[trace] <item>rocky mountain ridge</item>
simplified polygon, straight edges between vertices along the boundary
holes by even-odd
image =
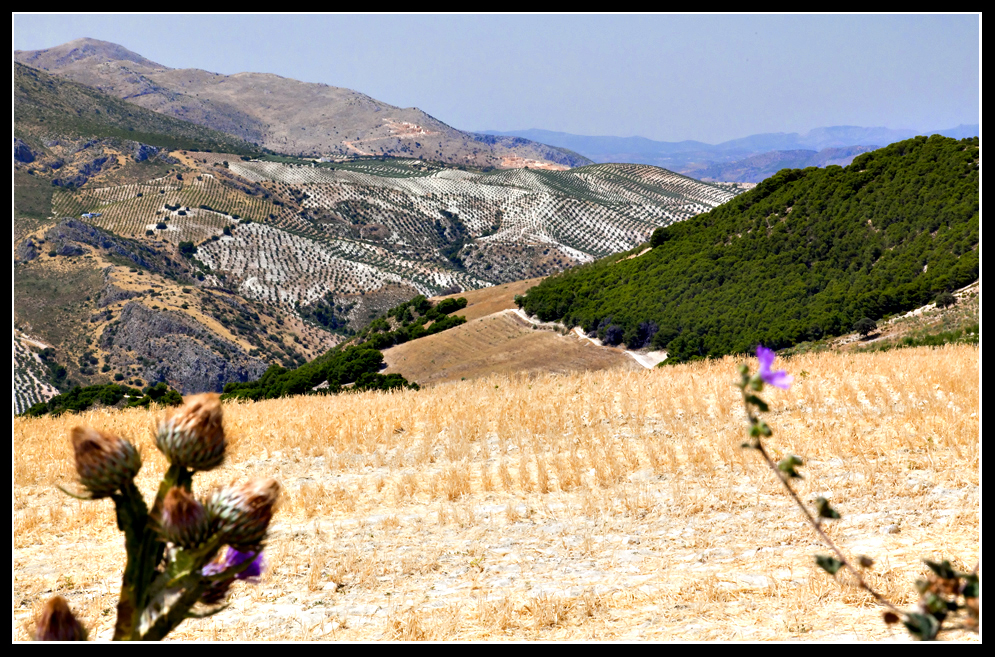
[[[172,69],[146,59],[118,45],[93,39],[78,39],[53,48],[31,51],[14,51],[16,61],[95,88],[116,97],[163,114],[225,132],[276,152],[309,157],[340,157],[360,155],[405,156],[480,167],[524,166],[518,162],[556,169],[564,169],[589,163],[588,159],[571,152],[515,137],[492,137],[460,131],[416,108],[398,108],[349,89],[303,82],[271,74],[250,72],[225,75],[194,69]]]

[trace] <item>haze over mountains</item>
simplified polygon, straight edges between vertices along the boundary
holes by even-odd
[[[416,108],[398,108],[349,89],[313,84],[264,73],[240,73],[228,76],[195,69],[173,69],[151,61],[119,45],[84,37],[53,48],[30,51],[15,51],[15,61],[97,88],[108,94],[152,110],[227,133],[276,152],[301,156],[394,155],[481,167],[542,166],[561,169],[591,163],[587,159],[562,150],[514,137],[484,136],[457,130]]]
[[[752,135],[713,145],[698,141],[663,142],[640,137],[588,136],[538,129],[499,132],[488,130],[485,134],[520,137],[568,149],[598,162],[628,162],[650,164],[707,181],[758,182],[784,168],[804,168],[810,166],[847,165],[859,154],[922,134],[935,134],[960,139],[979,135],[979,125],[962,125],[953,128],[920,132],[914,130],[879,127],[837,126],[816,128],[804,133],[768,133]]]

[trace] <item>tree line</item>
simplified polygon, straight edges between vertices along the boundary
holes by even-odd
[[[979,138],[955,140],[936,135],[908,140],[856,157],[850,166],[783,170],[713,211],[654,231],[647,254],[628,260],[646,246],[562,272],[543,281],[519,300],[520,306],[543,321],[559,320],[597,335],[609,343],[668,350],[668,363],[747,352],[760,343],[776,349],[850,331],[858,320],[908,311],[979,278]]]

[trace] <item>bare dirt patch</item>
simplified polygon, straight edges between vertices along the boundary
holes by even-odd
[[[505,168],[526,168],[547,170],[554,171],[565,171],[570,169],[570,167],[542,160],[538,160],[511,155],[502,156],[500,167]]]

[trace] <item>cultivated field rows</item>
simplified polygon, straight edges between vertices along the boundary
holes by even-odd
[[[199,249],[197,257],[212,269],[232,274],[241,282],[240,288],[248,297],[274,303],[293,304],[298,302],[305,305],[322,297],[330,290],[340,294],[354,295],[381,287],[387,282],[412,284],[424,294],[456,285],[468,289],[486,286],[486,282],[460,272],[442,268],[436,265],[400,258],[374,246],[347,240],[316,241],[270,226],[255,223],[238,227],[232,236],[208,243]]]
[[[536,171],[522,169],[479,174],[458,170],[444,170],[420,177],[386,178],[318,167],[294,166],[263,162],[232,164],[233,170],[249,179],[297,186],[308,195],[304,206],[340,211],[345,203],[362,204],[367,219],[390,229],[389,242],[412,246],[424,241],[416,238],[433,233],[432,223],[446,212],[457,215],[473,235],[489,232],[498,216],[499,232],[481,239],[487,244],[534,239],[535,243],[561,243],[595,257],[617,252],[645,239],[653,228],[703,212],[734,196],[726,190],[652,167],[617,165],[600,165],[579,169],[584,173]]]
[[[29,346],[30,339],[15,332],[13,339],[14,372],[13,377],[13,410],[15,415],[23,412],[36,403],[46,401],[59,392],[46,381],[45,368],[40,358],[31,347],[38,348],[37,342]]]
[[[753,451],[741,449],[746,428],[733,358],[651,370],[486,378],[400,393],[305,397],[225,406],[228,459],[222,468],[196,477],[198,492],[248,476],[276,476],[284,488],[266,552],[268,567],[259,585],[235,584],[230,607],[207,620],[186,620],[174,638],[228,640],[524,639],[909,641],[907,632],[881,622],[881,609],[842,572],[833,579],[814,565],[813,556],[827,553],[775,478]],[[959,570],[973,569],[979,557],[980,523],[979,351],[973,346],[853,354],[807,354],[777,363],[796,377],[791,390],[765,389],[773,435],[766,443],[777,458],[791,452],[805,460],[796,487],[805,502],[824,495],[844,517],[823,524],[846,553],[876,559],[866,577],[883,595],[906,609],[917,603],[914,581],[927,571],[921,560],[949,558]],[[14,421],[13,639],[24,639],[32,616],[52,593],[63,594],[100,640],[110,636],[123,555],[110,504],[74,501],[54,488],[73,486],[72,454],[66,437],[72,425],[86,424],[138,440],[145,463],[136,483],[149,496],[165,467],[148,431],[160,412],[131,411]],[[955,630],[948,638],[974,640],[978,636]]]
[[[268,214],[268,206],[262,199],[237,192],[223,185],[207,173],[202,180],[177,181],[175,177],[122,186],[57,193],[53,196],[53,211],[56,216],[78,218],[84,213],[101,213],[99,217],[87,218],[88,222],[121,235],[130,236],[144,235],[147,230],[155,230],[171,241],[201,241],[219,233],[224,226],[234,223],[231,214],[261,222]],[[156,229],[159,222],[168,224],[166,229]],[[200,205],[206,205],[215,211],[201,209]],[[173,211],[165,206],[180,207]]]
[[[85,220],[118,234],[198,244],[200,261],[254,298],[280,304],[309,303],[330,293],[343,298],[374,291],[386,283],[405,283],[428,295],[456,286],[465,289],[547,274],[636,246],[656,228],[703,212],[734,196],[735,192],[656,168],[639,165],[593,165],[570,171],[519,169],[477,173],[428,165],[415,160],[346,162],[330,167],[241,160],[227,157],[229,172],[263,186],[262,193],[247,193],[206,170],[117,187],[55,192],[52,208],[57,217],[101,213]],[[252,224],[235,226],[238,219],[251,219]],[[220,236],[229,226],[233,236]]]

